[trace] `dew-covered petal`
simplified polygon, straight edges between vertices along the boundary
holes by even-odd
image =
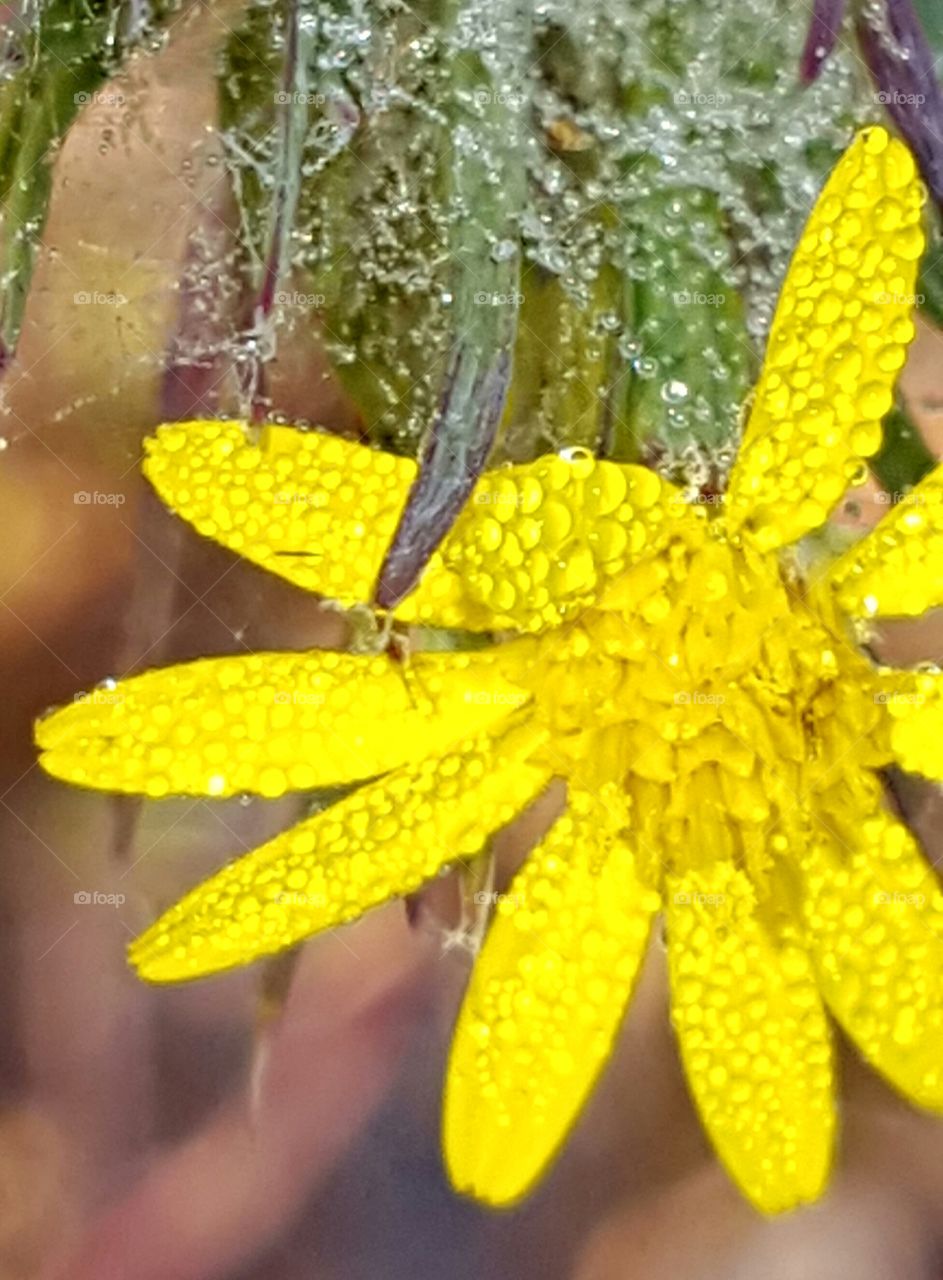
[[[917,1104],[943,1110],[943,901],[938,884],[911,834],[887,813],[877,811],[842,833],[843,843],[827,838],[812,842],[802,859],[805,925],[822,992],[833,1013],[865,1056],[892,1084]],[[832,821],[828,813],[820,829]]]
[[[943,466],[938,466],[891,508],[874,529],[844,554],[835,565],[831,577],[840,607],[851,616],[864,617],[918,616],[928,609],[943,605]]]
[[[444,1115],[444,1149],[451,1180],[457,1189],[492,1205],[507,1205],[521,1198],[543,1173],[571,1129],[612,1049],[645,949],[657,895],[640,884],[624,831],[625,806],[617,788],[606,786],[595,797],[571,789],[569,809],[530,856],[502,900],[472,975],[455,1033],[448,1071]]]
[[[379,566],[394,531],[416,469],[413,461],[329,434],[273,424],[260,430],[257,441],[245,423],[234,421],[193,421],[163,425],[145,442],[146,456],[142,469],[163,501],[200,533],[304,589],[350,604],[370,601]]]
[[[679,521],[692,516],[676,489],[648,468],[597,460],[585,450],[573,449],[518,466],[511,466],[486,473],[413,595],[396,612],[406,620],[478,630],[504,628],[530,632],[555,625],[600,601],[630,566],[664,548]]]
[[[304,821],[231,864],[186,895],[131,945],[130,960],[142,978],[157,983],[184,981],[229,969],[281,951],[320,931],[350,921],[389,898],[410,893],[448,863],[479,854],[489,835],[515,817],[544,787],[550,772],[527,762],[541,736],[525,724],[495,737],[483,734],[440,757],[400,770],[360,789],[328,809]]]
[[[596,460],[584,451],[571,451],[485,474],[452,532],[430,561],[418,587],[395,612],[405,621],[470,630],[513,629],[535,631],[555,624],[597,600],[628,565],[664,546],[673,522],[686,512],[674,489],[649,469]],[[233,422],[192,422],[162,426],[148,442],[144,471],[164,501],[199,532],[297,585],[350,606],[372,601],[376,579],[415,474],[415,463],[335,436],[283,426],[265,427],[255,443],[244,424]]]
[[[778,1213],[818,1198],[829,1177],[835,1127],[829,1030],[806,951],[795,938],[767,926],[756,906],[754,892],[746,875],[729,863],[719,863],[708,870],[670,876],[665,890],[673,1019],[690,1088],[701,1118],[721,1161],[746,1197],[762,1212]]]
[[[206,659],[143,674],[87,694],[39,722],[35,733],[44,770],[77,786],[158,797],[169,795],[230,796],[245,793],[274,797],[290,792],[362,780],[433,754],[500,721],[525,703],[528,695],[501,674],[501,657],[517,666],[516,645],[481,653],[419,654],[403,665],[388,655],[366,656],[333,652],[248,654]]]
[[[769,549],[788,544],[822,524],[856,475],[862,461],[880,449],[881,422],[892,403],[892,390],[915,330],[911,319],[917,271],[925,240],[921,223],[925,194],[908,148],[878,126],[861,131],[838,163],[817,202],[790,264],[771,330],[764,367],[728,492],[732,522],[750,531],[760,546]]]
[[[906,771],[924,776],[934,781],[943,782],[943,674],[936,670],[905,670],[883,669],[874,677],[877,691],[873,696],[884,712],[884,722],[889,759]]]

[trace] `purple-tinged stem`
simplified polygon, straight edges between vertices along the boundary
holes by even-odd
[[[249,330],[253,348],[249,351],[243,385],[253,422],[259,423],[267,416],[269,404],[265,384],[265,362],[273,353],[268,347],[279,286],[288,269],[292,228],[301,183],[301,159],[307,125],[307,59],[303,54],[301,34],[301,16],[299,0],[285,0],[285,23],[286,31],[281,93],[279,97],[279,133],[273,209],[269,239],[260,288],[251,308]]]
[[[413,589],[428,560],[464,506],[482,472],[494,442],[508,392],[512,363],[509,348],[499,349],[495,357],[482,367],[479,352],[462,342],[453,349],[435,421],[437,427],[428,434],[420,458],[420,468],[380,572],[375,589],[375,604],[382,609],[393,609]],[[467,427],[459,433],[452,428],[457,419]],[[468,420],[472,418],[472,430],[467,430]]]
[[[833,51],[838,40],[846,6],[846,0],[815,0],[812,18],[800,61],[800,78],[804,84],[810,84],[817,79],[825,62]]]
[[[885,0],[884,12],[874,15],[865,11],[858,19],[857,26],[860,46],[879,91],[878,97],[914,153],[924,178],[937,205],[943,210],[943,91],[936,75],[933,55],[911,0]]]

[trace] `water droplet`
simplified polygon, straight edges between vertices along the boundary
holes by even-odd
[[[676,379],[672,379],[663,385],[661,391],[661,397],[666,403],[673,404],[681,403],[687,399],[689,392],[687,384],[680,380]]]

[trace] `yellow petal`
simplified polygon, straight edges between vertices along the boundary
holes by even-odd
[[[183,981],[226,970],[278,952],[314,934],[350,920],[390,898],[412,892],[447,863],[479,854],[489,834],[508,822],[535,797],[547,781],[548,772],[526,762],[540,738],[525,725],[503,734],[497,741],[485,734],[441,757],[399,771],[356,792],[234,862],[189,893],[132,944],[129,958],[143,979],[157,983]]]
[[[848,487],[862,460],[874,454],[881,444],[881,421],[892,404],[892,390],[915,329],[911,320],[917,271],[925,240],[920,220],[925,195],[908,148],[879,127],[862,130],[838,163],[817,202],[790,264],[771,330],[764,367],[728,493],[732,523],[749,529],[764,549],[788,544],[822,524]]]
[[[164,501],[201,533],[297,585],[349,605],[368,603],[416,469],[413,462],[329,435],[281,426],[266,427],[255,444],[242,423],[193,422],[163,426],[147,444],[146,474]],[[629,564],[660,549],[684,508],[669,485],[648,469],[599,461],[582,451],[487,473],[415,591],[396,612],[405,621],[470,630],[515,629],[534,631],[557,623],[596,600]]]
[[[822,839],[812,843],[804,857],[805,916],[808,939],[817,965],[820,987],[833,1013],[865,1056],[899,1090],[918,1104],[943,1110],[943,900],[938,885],[909,832],[889,815],[878,810],[841,834],[852,846]]]
[[[831,574],[840,607],[851,616],[916,616],[931,608],[943,605],[943,466],[938,466],[884,516],[878,525],[839,559]]]
[[[805,950],[794,940],[774,933],[759,916],[749,879],[730,863],[718,863],[707,871],[669,877],[666,902],[673,1016],[689,1085],[706,1130],[731,1177],[758,1210],[774,1214],[818,1198],[829,1177],[835,1125],[829,1029]]]
[[[657,896],[638,882],[631,853],[623,842],[624,804],[617,788],[607,787],[596,800],[584,792],[571,793],[569,810],[532,854],[504,897],[474,968],[455,1033],[448,1071],[444,1115],[444,1149],[451,1180],[457,1189],[493,1205],[507,1205],[521,1198],[543,1173],[574,1124],[612,1048],[644,952]]]
[[[439,626],[534,631],[554,626],[599,601],[627,568],[664,548],[678,521],[691,515],[673,487],[647,468],[596,460],[583,449],[548,456],[528,464],[495,470],[485,475],[414,593],[397,612],[405,619]]]
[[[518,645],[481,653],[418,654],[406,666],[385,655],[371,657],[332,652],[251,654],[206,659],[136,676],[107,689],[96,690],[41,721],[35,733],[45,771],[75,785],[159,797],[169,795],[230,796],[247,792],[268,797],[361,780],[433,754],[503,719],[527,700],[527,695],[500,674],[500,655],[513,664]]]
[[[873,695],[876,702],[884,709],[889,758],[905,770],[943,783],[943,676],[937,671],[912,671],[885,669],[876,675],[877,692]]]
[[[296,585],[350,605],[369,601],[385,550],[392,537],[416,469],[415,462],[325,433],[304,431],[285,426],[266,426],[255,443],[245,424],[233,421],[195,421],[162,426],[145,444],[144,472],[162,499],[199,532]]]

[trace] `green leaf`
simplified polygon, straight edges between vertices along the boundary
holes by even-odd
[[[715,199],[706,192],[689,186],[657,190],[638,204],[633,217],[638,252],[650,266],[644,281],[627,283],[627,308],[637,342],[621,412],[615,418],[614,453],[627,458],[643,443],[654,442],[676,454],[693,445],[710,451],[725,447],[735,438],[740,408],[758,371],[759,360],[747,337],[743,300],[731,280],[731,251]]]
[[[412,589],[428,560],[461,511],[488,460],[506,402],[520,301],[520,221],[526,189],[520,152],[524,136],[524,51],[529,47],[528,22],[519,0],[491,0],[487,22],[471,44],[457,46],[451,71],[449,188],[446,197],[450,213],[448,289],[450,293],[450,345],[442,392],[422,442],[417,476],[377,580],[377,604],[391,609]],[[457,32],[467,6],[459,2],[455,15]]]
[[[902,406],[898,406],[891,410],[884,421],[884,437],[881,449],[870,461],[870,466],[886,491],[894,495],[899,495],[917,484],[936,464],[936,460]]]
[[[932,47],[939,53],[943,53],[943,8],[938,0],[914,0],[914,5],[928,40]]]

